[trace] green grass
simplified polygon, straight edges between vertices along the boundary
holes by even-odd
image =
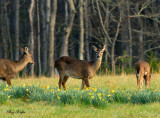
[[[124,104],[110,103],[104,108],[97,108],[89,106],[77,105],[68,105],[62,106],[58,104],[49,104],[45,102],[36,102],[32,103],[24,102],[19,99],[12,99],[5,105],[1,105],[0,108],[0,113],[1,118],[13,118],[17,117],[21,118],[22,117],[29,118],[33,118],[37,117],[42,118],[52,118],[50,117],[59,118],[64,118],[62,117],[71,118],[76,118],[74,117],[83,118],[87,117],[90,118],[96,118],[115,117],[125,118],[132,117],[143,117],[147,118],[156,117],[160,117],[160,114],[159,103],[146,104],[142,105],[128,104]],[[10,113],[7,113],[8,110],[10,110],[15,113],[14,114]],[[25,112],[26,113],[17,113],[17,110]]]
[[[159,104],[160,106],[160,91],[158,86],[160,82],[158,78],[160,76],[156,73],[153,77],[150,88],[146,89],[143,84],[143,89],[139,91],[137,88],[135,75],[131,75],[125,76],[126,75],[116,76],[97,76],[90,81],[91,89],[79,90],[81,85],[81,81],[76,79],[70,79],[67,83],[67,91],[58,91],[58,78],[52,79],[47,78],[43,77],[44,78],[26,79],[18,79],[12,80],[12,88],[9,88],[4,85],[0,84],[0,117],[32,117],[55,117],[53,118],[60,117],[93,117],[160,117],[159,112],[160,114]]]

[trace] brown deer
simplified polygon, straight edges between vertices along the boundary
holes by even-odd
[[[138,61],[135,65],[136,74],[137,80],[137,84],[140,90],[141,88],[142,90],[143,81],[143,77],[145,80],[145,84],[147,88],[150,86],[150,82],[151,76],[150,71],[150,67],[148,63],[149,62],[144,61],[140,60],[142,61]]]
[[[92,46],[94,50],[96,53],[96,58],[95,60],[90,62],[82,60],[79,60],[71,57],[65,56],[61,57],[55,61],[55,66],[58,71],[60,79],[59,77],[59,89],[61,89],[61,85],[63,85],[64,90],[66,89],[65,84],[68,79],[68,77],[72,77],[78,79],[82,79],[82,84],[81,89],[83,89],[85,84],[88,87],[90,87],[89,80],[90,79],[96,74],[96,72],[99,68],[101,64],[103,53],[105,49],[106,45],[103,45],[105,46],[101,49],[99,49],[94,46]]]
[[[24,52],[23,56],[22,57],[19,61],[15,61],[8,59],[0,59],[0,79],[3,79],[1,80],[6,81],[9,86],[11,86],[11,82],[10,79],[14,78],[15,74],[22,70],[28,63],[34,64],[34,62],[32,58],[32,56],[29,52],[27,47],[24,48],[26,49],[24,49],[20,47],[19,47],[22,52]]]

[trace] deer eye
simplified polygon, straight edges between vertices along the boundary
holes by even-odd
[[[101,53],[103,53],[102,51]]]

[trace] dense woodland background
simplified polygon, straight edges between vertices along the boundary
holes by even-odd
[[[6,58],[14,60],[18,60],[22,55],[17,46],[29,47],[30,51],[33,56],[35,63],[34,65],[30,65],[24,69],[21,75],[35,75],[39,76],[43,75],[53,77],[54,73],[54,60],[59,57],[65,55],[69,55],[69,56],[90,61],[94,59],[94,52],[91,47],[94,45],[100,48],[105,44],[108,46],[104,54],[101,68],[98,72],[103,73],[119,73],[124,72],[129,73],[134,72],[134,63],[141,59],[148,61],[152,67],[152,71],[159,71],[160,59],[160,0],[0,0],[0,58]]]

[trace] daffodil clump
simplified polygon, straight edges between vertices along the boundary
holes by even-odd
[[[0,86],[0,103],[3,104],[7,102],[7,100],[19,98],[26,102],[43,101],[45,101],[49,103],[53,103],[66,105],[67,104],[80,104],[90,106],[100,107],[104,107],[109,103],[125,103],[142,104],[156,102],[160,102],[160,90],[158,89],[155,90],[151,89],[147,89],[139,91],[140,90],[107,90],[95,88],[87,88],[83,90],[79,88],[67,88],[67,90],[66,91],[58,89],[57,87],[49,86],[50,85],[42,86],[36,86],[23,84],[22,86],[11,87],[11,88],[4,84]]]

